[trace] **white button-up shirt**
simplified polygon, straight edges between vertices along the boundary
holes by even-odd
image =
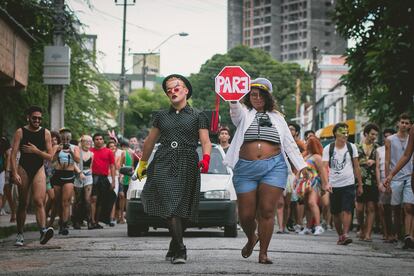
[[[237,129],[234,135],[229,149],[224,160],[224,164],[234,169],[235,166],[239,159],[239,152],[244,140],[244,135],[256,116],[257,111],[253,108],[250,110],[245,106],[238,102],[232,103],[231,101],[230,106],[230,114],[232,122],[237,128]],[[307,166],[304,160],[283,116],[277,112],[268,112],[268,114],[272,123],[276,128],[280,136],[281,146],[281,152],[290,171],[291,169],[290,165],[286,157],[287,156],[295,168],[299,171]]]

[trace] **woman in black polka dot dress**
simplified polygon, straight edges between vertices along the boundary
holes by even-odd
[[[191,97],[192,90],[190,82],[183,76],[174,74],[165,78],[163,82],[163,88],[170,100],[171,106],[169,110],[161,111],[157,113],[154,119],[153,126],[144,144],[143,155],[137,169],[137,176],[141,179],[147,170],[148,177],[141,196],[145,212],[152,216],[159,216],[167,219],[172,237],[166,258],[174,263],[186,263],[186,248],[183,243],[183,218],[197,222],[200,187],[200,172],[208,172],[211,147],[208,130],[208,119],[204,114],[196,111],[187,104],[187,99]],[[160,144],[152,162],[147,168],[147,161],[156,142]],[[202,146],[203,160],[199,161],[196,150],[199,139]]]

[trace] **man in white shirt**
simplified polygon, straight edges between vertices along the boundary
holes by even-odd
[[[329,183],[330,201],[331,205],[330,208],[334,218],[335,227],[338,235],[338,245],[346,245],[353,242],[348,235],[355,203],[355,177],[358,183],[357,190],[357,195],[362,195],[363,191],[362,186],[362,181],[358,159],[358,151],[354,144],[347,142],[349,131],[348,125],[344,123],[339,123],[334,126],[333,131],[335,138],[335,142],[324,147],[322,159],[324,166],[329,167]]]

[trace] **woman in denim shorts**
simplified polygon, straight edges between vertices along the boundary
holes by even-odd
[[[264,78],[259,78],[251,81],[251,89],[244,99],[244,106],[239,102],[230,102],[230,113],[233,124],[237,127],[234,137],[225,159],[225,164],[234,169],[233,182],[238,198],[238,207],[240,223],[248,239],[246,244],[241,251],[241,255],[246,259],[252,254],[255,244],[260,240],[259,264],[271,264],[272,262],[267,255],[268,247],[273,233],[276,204],[281,196],[285,187],[290,166],[287,157],[297,170],[303,173],[303,177],[308,178],[306,164],[291,134],[287,124],[282,114],[275,110],[275,102],[272,96],[272,85],[270,81]]]

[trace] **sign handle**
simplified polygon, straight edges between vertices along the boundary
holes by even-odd
[[[218,129],[219,117],[220,97],[217,93],[216,95],[215,108],[215,112],[213,112],[212,117],[210,130],[214,133],[217,133]]]

